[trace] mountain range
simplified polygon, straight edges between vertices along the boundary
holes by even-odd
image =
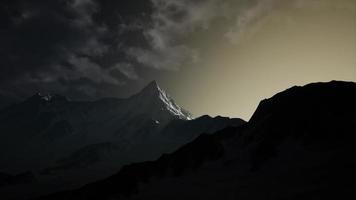
[[[22,102],[5,107],[0,112],[0,189],[1,199],[24,199],[31,198],[62,190],[74,189],[93,181],[99,180],[111,175],[123,166],[132,163],[158,159],[163,153],[171,153],[183,145],[193,140],[203,133],[212,133],[229,126],[233,127],[240,126],[245,123],[242,119],[232,119],[225,117],[217,117],[203,116],[194,118],[184,109],[177,105],[171,97],[153,81],[135,95],[125,99],[107,98],[94,101],[72,101],[63,96],[55,94],[44,94],[38,93]]]
[[[315,83],[300,87],[293,87],[261,102],[249,122],[236,127],[228,127],[211,134],[202,134],[172,153],[164,154],[154,161],[147,161],[126,165],[115,174],[105,179],[88,184],[78,189],[57,193],[40,198],[44,200],[78,200],[99,199],[103,200],[116,199],[144,200],[175,199],[245,199],[354,199],[356,186],[356,161],[355,157],[356,149],[356,83],[336,81],[327,83]]]

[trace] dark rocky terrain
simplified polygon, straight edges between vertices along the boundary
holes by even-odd
[[[12,98],[7,97],[2,95],[0,95],[0,110],[1,110],[11,105],[16,103],[16,100]]]
[[[137,200],[164,199],[290,199],[354,199],[356,187],[356,83],[335,81],[328,83],[315,83],[300,87],[294,87],[262,101],[249,122],[239,127],[229,127],[212,134],[204,134],[170,154],[165,154],[155,161],[149,161],[126,165],[117,173],[105,179],[87,185],[79,189],[57,193],[41,198],[46,200],[83,199],[133,199]]]
[[[193,119],[189,113],[175,103],[173,99],[154,82],[152,82],[138,93],[126,99],[109,98],[91,102],[77,101],[72,101],[63,96],[36,94],[24,101],[5,108],[0,111],[0,172],[8,175],[0,179],[0,193],[1,199],[25,199],[67,189],[74,189],[93,181],[101,179],[113,174],[124,165],[132,163],[158,159],[163,153],[171,153],[181,146],[193,140],[202,133],[211,133],[229,126],[238,126],[244,124],[244,120],[219,117],[204,116]],[[17,176],[25,171],[29,171],[37,181],[32,182],[26,181],[14,184]]]
[[[4,173],[0,173],[0,187],[4,187],[14,185],[23,184],[27,184],[35,182],[36,180],[34,176],[31,172],[22,172],[24,173],[15,174],[17,175],[12,175]]]

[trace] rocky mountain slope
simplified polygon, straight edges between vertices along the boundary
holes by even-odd
[[[356,160],[354,156],[356,152],[356,83],[334,81],[329,83],[316,83],[307,85],[303,87],[294,87],[289,89],[261,102],[250,121],[242,126],[223,129],[213,134],[203,134],[190,143],[170,154],[165,154],[155,161],[144,162],[128,165],[111,177],[85,186],[80,189],[58,193],[42,198],[47,200],[62,199],[132,199],[136,200],[163,199],[333,199],[355,199],[356,179]]]
[[[152,82],[135,95],[126,99],[107,98],[92,102],[85,102],[71,101],[61,95],[48,95],[36,94],[23,102],[6,108],[0,112],[0,172],[8,174],[19,174],[29,170],[35,174],[37,181],[33,183],[10,186],[0,188],[0,195],[11,198],[22,199],[26,197],[32,197],[64,189],[72,189],[84,184],[106,177],[114,173],[124,165],[129,163],[156,159],[164,153],[172,152],[182,145],[191,141],[204,132],[214,132],[227,126],[239,126],[245,122],[240,119],[232,119],[219,117],[213,118],[206,116],[193,119],[189,113],[175,103],[173,99],[154,82]]]

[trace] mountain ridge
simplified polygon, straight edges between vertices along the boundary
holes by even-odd
[[[132,199],[136,200],[151,199],[268,199],[308,199],[345,198],[354,197],[356,170],[356,161],[353,156],[356,151],[355,145],[356,137],[355,133],[356,113],[356,83],[348,82],[332,81],[334,82],[310,84],[302,87],[293,87],[261,102],[250,121],[242,126],[223,129],[214,134],[201,136],[171,154],[163,156],[156,161],[133,164],[125,167],[116,174],[106,179],[85,186],[78,190],[64,192],[41,198],[47,200],[76,199]],[[212,151],[204,151],[205,148]]]
[[[18,185],[0,189],[0,193],[8,195],[12,199],[19,195],[21,197],[42,195],[60,190],[77,188],[82,185],[108,176],[124,165],[130,163],[156,159],[164,153],[169,153],[194,139],[204,132],[214,132],[228,126],[238,126],[244,123],[242,119],[219,118],[206,117],[202,119],[192,119],[190,115],[177,105],[171,97],[153,81],[134,96],[124,99],[108,98],[95,101],[73,101],[59,95],[51,94],[36,94],[24,101],[6,108],[0,112],[0,171],[9,174],[18,174],[24,171],[33,171],[39,178],[37,183],[29,184],[28,188],[23,188],[17,193],[11,192],[10,187],[23,187]],[[53,185],[52,179],[56,179],[56,186],[50,186],[42,189],[43,184]]]

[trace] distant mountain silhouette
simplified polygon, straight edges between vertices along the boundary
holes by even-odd
[[[155,161],[142,162],[125,166],[117,173],[109,178],[86,185],[80,189],[58,193],[41,198],[45,200],[55,200],[74,199],[78,200],[99,199],[105,200],[114,199],[146,200],[153,199],[262,199],[354,199],[356,187],[356,83],[333,81],[328,83],[315,83],[300,87],[294,87],[289,89],[261,102],[250,121],[242,126],[226,128],[213,134],[204,134],[172,153],[163,155]]]
[[[238,126],[244,124],[244,120],[218,117],[214,118],[206,116],[195,119],[186,111],[175,103],[173,99],[153,81],[138,93],[126,99],[107,98],[92,102],[72,101],[61,95],[45,94],[37,93],[23,102],[8,107],[0,111],[0,172],[8,174],[18,174],[24,171],[32,171],[39,180],[34,183],[0,187],[1,199],[20,199],[24,197],[32,197],[60,190],[76,188],[84,184],[109,176],[126,164],[157,159],[164,153],[169,153],[194,139],[204,132],[212,133],[228,126]]]

